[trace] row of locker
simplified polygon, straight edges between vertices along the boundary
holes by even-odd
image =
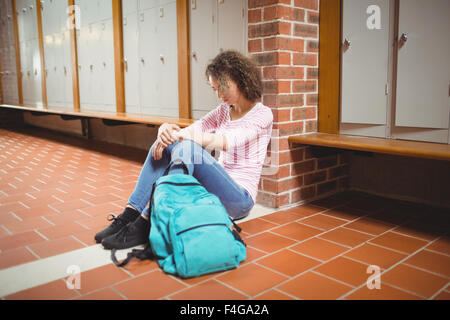
[[[341,133],[368,136],[450,143],[450,38],[448,34],[450,27],[450,0],[435,0],[425,5],[422,0],[400,0],[397,9],[394,2],[387,0],[343,0],[342,58]],[[398,25],[398,38],[394,40],[394,27]]]
[[[123,4],[123,29],[126,112],[178,117],[178,107],[177,5],[175,0],[125,0]],[[191,89],[193,118],[198,118],[216,106],[218,101],[214,93],[206,83],[204,76],[204,67],[222,49],[235,49],[246,53],[246,0],[213,1],[209,0],[189,1],[191,60]],[[76,0],[77,24],[77,42],[79,85],[81,109],[108,111],[115,111],[114,39],[113,35],[112,0]],[[42,0],[42,26],[43,32],[45,69],[43,73],[46,83],[47,105],[73,108],[70,38],[68,26],[68,9],[65,1],[51,0]],[[42,103],[40,50],[38,40],[35,0],[16,0],[18,20],[20,53],[24,104],[38,105]],[[4,21],[10,29],[2,29],[2,40],[6,30],[12,30],[12,19],[7,19],[13,13],[1,10],[0,21]],[[2,75],[2,83],[15,82]],[[2,67],[15,65],[10,58],[11,63],[2,63]],[[3,8],[10,0],[0,0]],[[2,43],[0,47],[5,47],[7,43]],[[10,57],[13,50],[8,49]]]

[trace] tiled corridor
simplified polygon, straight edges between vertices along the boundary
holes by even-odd
[[[11,299],[350,299],[450,299],[450,211],[386,199],[355,192],[346,192],[304,205],[263,215],[255,213],[255,218],[240,223],[248,249],[248,258],[237,269],[187,280],[164,274],[153,261],[133,261],[124,269],[117,268],[109,261],[109,254],[93,241],[94,234],[108,224],[106,217],[109,213],[119,214],[133,189],[146,153],[131,149],[106,145],[32,129],[17,131],[0,129],[0,299]],[[74,278],[67,270],[67,259],[80,259],[80,274]],[[74,289],[69,289],[65,281],[79,279]]]

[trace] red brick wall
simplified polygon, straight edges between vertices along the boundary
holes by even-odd
[[[309,147],[300,145],[289,145],[288,136],[317,132],[318,128],[318,78],[319,0],[248,0],[248,51],[254,56],[261,67],[264,85],[263,103],[272,108],[274,116],[274,131],[268,157],[272,165],[277,166],[278,170],[263,174],[260,182],[257,202],[272,207],[281,207],[312,199],[341,190],[348,185],[348,156],[344,153],[336,153],[323,157],[314,157]]]

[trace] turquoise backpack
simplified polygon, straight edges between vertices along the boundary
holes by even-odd
[[[193,277],[224,270],[235,268],[246,258],[246,246],[238,234],[241,230],[230,218],[226,210],[217,196],[207,191],[193,176],[184,174],[164,175],[156,181],[151,200],[152,209],[151,214],[150,245],[159,265],[166,273],[175,274],[185,278]]]
[[[230,218],[225,208],[217,196],[209,192],[192,176],[185,174],[178,174],[166,175],[167,169],[165,174],[154,183],[151,199],[151,212],[150,245],[143,250],[133,249],[121,264],[115,257],[115,248],[111,253],[111,258],[116,265],[121,267],[125,265],[134,257],[141,259],[156,259],[159,265],[166,273],[178,275],[183,278],[188,278],[235,268],[246,259],[246,245],[238,234],[241,230]]]

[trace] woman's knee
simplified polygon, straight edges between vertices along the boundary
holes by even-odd
[[[247,217],[253,207],[254,206],[253,201],[243,201],[241,202],[233,202],[229,203],[225,206],[230,217],[234,220],[238,220]]]

